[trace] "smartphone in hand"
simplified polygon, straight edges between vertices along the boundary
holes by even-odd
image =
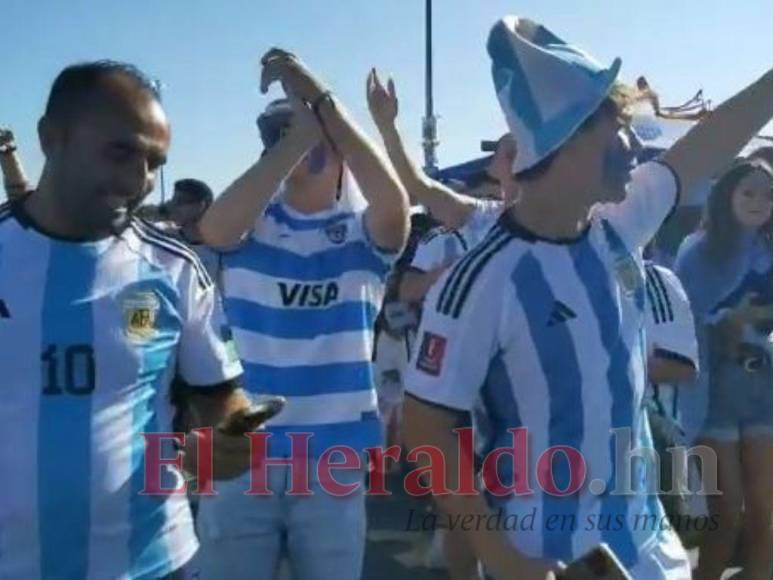
[[[557,575],[557,580],[633,580],[625,568],[612,551],[607,544],[601,544],[580,558],[574,561],[564,570]]]
[[[257,429],[270,419],[279,414],[286,404],[286,398],[275,395],[263,395],[261,396],[251,397],[252,401],[252,405],[244,410],[233,414],[223,423],[218,428],[222,433],[230,435],[241,435],[253,431]]]

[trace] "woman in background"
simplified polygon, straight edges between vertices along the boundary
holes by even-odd
[[[710,194],[702,227],[681,245],[675,269],[684,285],[693,307],[701,354],[702,382],[708,396],[708,410],[700,432],[699,443],[711,447],[716,452],[720,494],[707,497],[714,527],[703,538],[696,578],[717,580],[733,557],[739,532],[743,533],[745,579],[769,580],[773,571],[773,533],[771,529],[773,505],[773,379],[771,337],[773,329],[773,245],[771,241],[773,205],[773,171],[763,159],[740,161],[718,180]]]

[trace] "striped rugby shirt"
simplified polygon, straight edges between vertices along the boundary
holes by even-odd
[[[371,358],[374,338],[373,326],[382,302],[385,279],[397,254],[380,251],[369,237],[364,223],[365,211],[351,212],[336,207],[313,214],[299,213],[280,200],[271,203],[245,243],[234,252],[224,254],[222,276],[226,311],[244,367],[247,389],[257,393],[272,393],[285,396],[288,402],[282,413],[267,423],[270,454],[285,457],[291,450],[288,432],[314,433],[309,443],[311,455],[317,457],[332,445],[346,445],[359,449],[381,444],[381,430]]]
[[[101,580],[107,578],[159,578],[179,568],[191,558],[198,547],[186,496],[143,496],[145,469],[143,433],[173,431],[169,386],[176,372],[191,386],[215,385],[241,374],[241,366],[224,341],[224,318],[211,281],[196,256],[183,245],[136,219],[120,235],[93,242],[64,241],[39,232],[18,203],[0,209],[0,352],[3,377],[0,387],[0,460],[3,478],[0,500],[0,578],[73,578]],[[177,487],[182,476],[170,467],[164,474],[163,487]]]
[[[571,561],[605,541],[629,569],[656,543],[663,510],[656,495],[646,494],[644,465],[635,461],[631,479],[636,495],[612,495],[618,468],[612,429],[628,429],[634,447],[652,448],[651,434],[642,403],[646,383],[644,329],[646,308],[642,250],[678,201],[678,183],[668,167],[653,161],[635,169],[624,202],[595,206],[587,230],[570,241],[544,240],[513,221],[506,212],[486,239],[448,271],[427,297],[416,350],[406,380],[407,393],[421,400],[455,410],[470,410],[480,394],[494,429],[495,447],[512,447],[510,428],[527,428],[529,436],[528,481],[532,494],[523,496],[489,497],[494,507],[523,518],[534,514],[534,527],[507,532],[512,544],[527,556]],[[555,446],[570,446],[582,453],[588,470],[584,485],[578,492],[563,498],[543,491],[538,484],[536,462],[544,451]],[[571,466],[560,452],[553,461],[553,480],[558,491],[568,488]],[[514,482],[513,463],[506,458],[499,460],[499,476],[506,485]],[[607,491],[597,495],[588,490],[591,479]]]

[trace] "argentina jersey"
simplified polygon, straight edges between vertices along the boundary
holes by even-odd
[[[650,240],[676,202],[678,186],[670,169],[654,161],[635,170],[625,202],[595,206],[588,227],[578,238],[564,241],[542,239],[514,221],[506,212],[484,240],[440,279],[427,297],[417,345],[406,379],[406,391],[417,399],[456,410],[470,411],[480,395],[493,426],[495,448],[513,448],[512,428],[528,430],[527,474],[517,470],[505,454],[495,467],[502,484],[530,493],[488,494],[491,507],[520,519],[522,524],[506,533],[514,546],[526,556],[571,561],[605,541],[627,567],[635,570],[640,558],[659,542],[664,513],[657,497],[645,488],[645,465],[633,460],[630,472],[619,464],[619,448],[652,449],[652,441],[642,403],[646,379],[644,329],[645,291],[641,247]],[[550,469],[538,460],[550,449],[553,454]],[[580,452],[582,464],[563,453],[569,448]],[[565,494],[580,476],[582,485]]]
[[[224,254],[222,277],[226,311],[245,370],[245,387],[254,392],[284,395],[288,401],[282,413],[267,423],[270,454],[285,455],[290,452],[290,440],[286,435],[294,432],[313,433],[310,443],[311,455],[317,456],[331,445],[348,445],[358,449],[379,444],[381,432],[371,359],[374,338],[373,326],[382,302],[385,280],[396,254],[381,252],[370,239],[364,223],[365,212],[347,212],[336,208],[313,214],[301,214],[279,200],[269,205],[250,236],[236,251]]]
[[[433,228],[420,240],[411,264],[412,269],[422,272],[426,272],[445,265],[450,265],[470,249],[482,241],[490,229],[494,225],[504,209],[504,203],[494,200],[474,200],[475,204],[473,209],[465,224],[456,230],[450,230],[444,227]]]
[[[469,243],[460,230],[450,230],[441,226],[432,229],[420,239],[409,268],[419,272],[427,272],[444,265],[449,265],[469,250]]]
[[[697,371],[699,367],[698,346],[694,321],[690,303],[686,293],[679,279],[671,270],[651,262],[645,262],[647,308],[645,308],[645,324],[648,356],[677,362],[692,367]],[[659,414],[679,422],[680,389],[691,388],[691,385],[659,384],[651,380],[647,395],[653,409]]]
[[[145,496],[145,433],[171,432],[173,411],[170,401],[170,383],[175,373],[193,387],[219,384],[242,373],[240,364],[225,342],[222,311],[206,272],[188,249],[137,220],[117,236],[93,242],[78,242],[56,239],[38,231],[18,203],[0,210],[0,337],[3,379],[0,383],[0,463],[3,467],[3,488],[0,500],[0,578],[22,579],[41,578],[157,578],[181,568],[198,548],[185,495]],[[163,487],[177,487],[182,475],[170,468],[162,476]]]

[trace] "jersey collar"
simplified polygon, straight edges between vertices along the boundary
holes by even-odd
[[[584,241],[590,230],[591,225],[590,221],[580,233],[573,237],[566,237],[552,238],[540,235],[530,229],[518,221],[514,216],[512,211],[504,211],[498,221],[499,225],[516,237],[529,243],[545,243],[555,245],[572,245]]]

